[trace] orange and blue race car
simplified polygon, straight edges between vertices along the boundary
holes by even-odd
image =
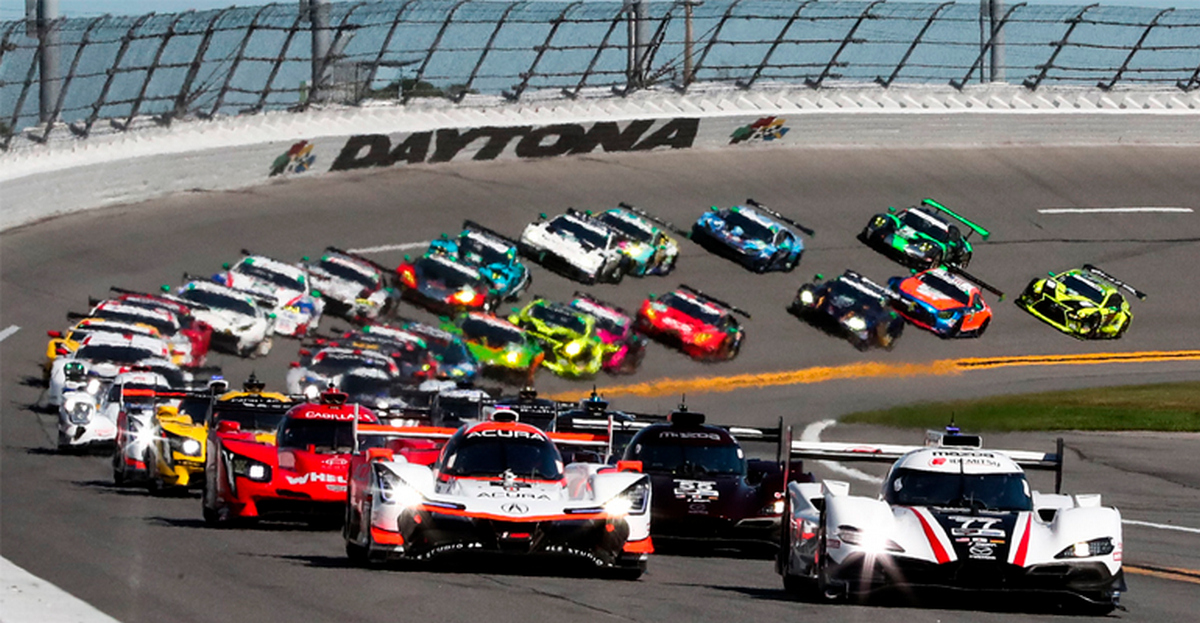
[[[1003,299],[1003,293],[958,269],[936,268],[916,273],[909,277],[893,277],[888,282],[889,287],[899,295],[893,301],[893,306],[899,314],[912,324],[944,338],[969,337],[980,337],[990,324],[992,313],[990,306],[983,300],[981,289],[987,289]]]

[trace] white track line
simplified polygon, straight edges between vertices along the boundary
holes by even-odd
[[[418,242],[387,245],[354,249],[348,249],[349,252],[357,254],[366,254],[405,250],[425,247],[431,244],[427,241],[423,242]]]
[[[86,623],[118,623],[116,619],[109,616],[51,583],[30,573],[5,558],[0,558],[0,618],[7,623],[15,623],[37,621],[47,623],[59,622]]]
[[[0,342],[7,338],[16,333],[20,328],[19,326],[12,325],[0,331]]]
[[[847,467],[838,462],[832,461],[819,461],[822,465],[835,472],[874,484],[881,484],[883,479],[856,469]],[[808,425],[801,434],[801,440],[809,442],[819,442],[822,431],[836,424],[836,420],[829,419],[816,422]],[[1123,524],[1196,534],[1200,534],[1200,529],[1188,527],[1134,520],[1122,519]]]
[[[1038,212],[1044,214],[1084,214],[1107,213],[1191,213],[1195,210],[1191,208],[1179,207],[1117,207],[1115,208],[1057,208],[1039,209]]]

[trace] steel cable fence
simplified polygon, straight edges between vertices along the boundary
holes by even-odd
[[[314,15],[293,3],[177,14],[57,20],[40,25],[19,21],[0,23],[0,144],[6,150],[17,132],[44,141],[57,123],[86,138],[101,122],[119,131],[148,116],[163,124],[185,116],[207,117],[306,107],[315,103],[362,104],[368,101],[439,97],[460,101],[475,94],[516,100],[543,91],[564,98],[666,85],[682,90],[695,83],[728,83],[746,87],[766,83],[805,84],[813,88],[851,83],[963,85],[991,81],[1023,83],[1029,90],[1052,84],[1099,86],[1148,85],[1189,90],[1200,87],[1200,11],[1097,6],[1035,6],[1013,2],[989,14],[976,4],[769,0],[650,1],[638,8],[623,1],[380,0],[327,4],[328,56],[313,63]]]

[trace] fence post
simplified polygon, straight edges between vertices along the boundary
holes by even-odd
[[[102,16],[92,19],[84,31],[73,58],[64,81],[59,90],[52,115],[53,120],[59,118],[64,105],[66,96],[69,91],[69,86],[75,75],[80,61],[89,43],[92,31],[98,24],[105,20]],[[42,137],[43,143],[47,140],[54,124],[52,122],[46,124]]]
[[[454,5],[448,13],[426,55],[416,73],[413,84],[413,91],[419,90],[419,85],[431,59],[437,50],[442,40],[458,9],[469,0],[461,0]],[[401,93],[401,101],[406,104],[410,98],[409,94]],[[403,90],[403,81],[401,81],[401,90]]]
[[[1098,88],[1106,91],[1109,90],[1122,78],[1123,74],[1128,68],[1134,56],[1141,48],[1150,33],[1158,23],[1163,16],[1175,10],[1174,8],[1168,8],[1159,12],[1146,27],[1138,41],[1133,47],[1121,66],[1113,77],[1107,84],[1102,81],[1097,84]]]
[[[693,72],[698,72],[703,65],[709,53],[713,47],[719,40],[719,36],[726,23],[730,19],[735,8],[740,4],[741,0],[734,0],[730,4],[715,28],[708,42],[696,63]],[[683,85],[681,91],[686,91],[689,85]],[[693,81],[695,77],[693,73]]]
[[[578,83],[573,90],[564,88],[563,93],[567,98],[575,99],[583,88],[587,80],[593,72],[599,60],[601,55],[608,47],[608,43],[613,33],[622,20],[623,15],[621,11],[618,11],[611,22],[599,46],[597,47],[587,68],[581,75]]]
[[[295,35],[300,29],[304,17],[302,13],[298,12],[297,16],[292,25],[288,30],[275,61],[259,95],[259,102],[251,109],[258,113],[264,109],[268,98],[272,91],[272,86],[282,65]]]
[[[326,58],[330,49],[331,38],[329,23],[330,7],[326,0],[301,0],[301,6],[307,5],[311,31],[311,79],[306,104],[320,101],[322,97],[321,91],[324,83],[324,75],[326,67]]]
[[[505,10],[498,20],[486,44],[484,45],[479,57],[470,74],[466,83],[462,88],[461,92],[452,95],[452,99],[457,102],[461,102],[469,92],[476,77],[486,59],[489,52],[492,48],[497,37],[512,10],[519,4],[513,1]]]
[[[930,15],[923,26],[907,49],[897,65],[887,79],[880,77],[875,78],[875,82],[886,88],[890,86],[902,70],[911,56],[915,49],[923,39],[923,37],[936,20],[939,14],[948,7],[955,3],[951,1],[939,5]]]
[[[39,77],[39,120],[44,123],[53,123],[55,116],[55,103],[58,99],[61,78],[59,74],[59,56],[60,38],[58,18],[59,19],[58,0],[37,0],[36,13],[34,17],[38,41]]]
[[[531,80],[536,74],[536,69],[545,53],[550,47],[551,43],[559,28],[566,19],[568,13],[584,1],[579,0],[570,4],[551,22],[551,28],[544,43],[540,46],[535,47],[537,53],[528,70],[523,75],[521,83],[515,87],[513,92],[503,92],[504,97],[512,102],[519,99]]]
[[[152,80],[156,70],[160,64],[162,55],[170,40],[175,34],[175,29],[180,20],[188,14],[179,12],[168,27],[157,49],[153,60],[147,69],[145,77],[125,123],[125,130],[129,127],[138,113],[146,95],[149,85]]]
[[[991,50],[997,32],[1002,29],[1007,21],[1015,11],[1025,5],[1025,3],[1018,3],[1008,10],[1000,21],[992,24],[991,29],[991,35],[988,40],[982,47],[979,55],[969,68],[967,73],[962,80],[952,80],[948,83],[955,88],[961,91],[978,67],[983,72],[982,64],[984,59]]]
[[[630,52],[628,56],[628,63],[626,92],[644,87],[648,69],[646,61],[649,44],[649,0],[625,0],[625,7],[630,16]]]
[[[130,44],[135,38],[134,32],[155,14],[149,13],[138,18],[130,27],[122,38],[121,44],[111,66],[107,71],[106,80],[99,95],[93,104],[93,109],[82,131],[82,136],[88,136],[98,117],[101,109],[105,104],[109,92],[116,75],[119,71],[120,65],[127,51]]]
[[[748,89],[753,86],[764,70],[785,36],[799,17],[804,8],[810,4],[813,0],[806,0],[801,2],[792,15],[786,22],[764,55],[754,73],[749,80],[743,82],[739,82],[738,86]],[[690,70],[685,66],[685,73],[690,73]]]
[[[816,80],[805,80],[805,84],[811,88],[820,88],[824,80],[829,77],[831,71],[836,64],[840,55],[853,39],[858,29],[864,21],[871,18],[870,13],[871,9],[885,0],[876,0],[865,8],[847,34]]]
[[[1024,86],[1030,90],[1036,90],[1047,75],[1057,57],[1064,48],[1072,33],[1082,20],[1084,15],[1090,10],[1100,5],[1097,3],[1082,8],[1078,13],[1068,20],[1069,26],[1062,39],[1058,41],[1054,51],[1044,65],[1042,65],[1038,75],[1035,79],[1031,80],[1027,79],[1023,81]]]
[[[1003,11],[1003,0],[989,0],[989,23],[993,29],[990,70],[990,82],[1002,82],[1006,81],[1005,62],[1005,41]]]
[[[205,55],[215,32],[215,24],[233,7],[228,7],[219,11],[209,22],[191,63],[188,67],[188,71],[177,95],[171,117],[181,117],[186,114],[187,108],[190,103],[190,93],[192,85],[197,77]]]

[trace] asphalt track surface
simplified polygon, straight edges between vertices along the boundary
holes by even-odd
[[[782,371],[865,362],[920,363],[959,357],[1195,349],[1199,345],[1200,215],[1186,213],[1040,215],[1041,207],[1195,207],[1200,193],[1200,149],[1135,147],[1035,149],[1013,147],[982,150],[856,150],[779,149],[631,155],[410,167],[285,181],[242,192],[191,194],[52,220],[0,235],[0,325],[22,327],[0,344],[3,452],[0,458],[0,554],[123,621],[474,620],[493,621],[614,620],[764,621],[821,617],[829,621],[1013,621],[1054,615],[1005,611],[1025,604],[928,603],[921,609],[892,605],[847,606],[796,601],[785,595],[769,561],[732,556],[654,555],[649,571],[638,583],[598,579],[569,568],[534,568],[506,563],[436,570],[365,570],[348,567],[339,534],[280,524],[244,531],[205,528],[197,497],[155,499],[136,489],[114,489],[106,456],[60,456],[54,449],[54,417],[29,410],[42,390],[34,384],[48,329],[61,329],[68,310],[85,310],[88,295],[103,295],[109,285],[144,288],[179,283],[181,272],[210,273],[245,248],[284,259],[317,253],[329,243],[352,249],[429,240],[469,217],[514,235],[539,213],[574,207],[600,209],[627,200],[685,226],[704,208],[755,198],[817,230],[796,273],[755,275],[686,241],[676,274],[590,288],[595,293],[633,309],[644,296],[686,282],[750,310],[748,335],[738,360],[718,365],[700,364],[655,345],[634,378],[598,378],[599,387],[650,380]],[[1136,323],[1120,342],[1082,343],[1042,325],[1005,301],[984,338],[951,342],[909,329],[891,352],[859,353],[846,343],[799,323],[783,311],[799,284],[816,272],[837,273],[850,266],[879,281],[904,271],[854,238],[871,214],[929,196],[953,207],[995,232],[976,252],[971,271],[1015,296],[1031,278],[1091,261],[1151,294],[1134,304]],[[933,399],[1196,378],[1200,364],[1181,362],[1011,367],[942,376],[853,379],[722,392],[690,391],[688,403],[720,422],[769,425],[781,417],[797,427],[859,409]],[[1071,492],[1100,492],[1130,520],[1200,529],[1200,462],[1195,435],[1069,433],[1065,486]],[[1200,585],[1179,575],[1130,574],[1121,620],[1192,621],[1200,603]],[[1125,562],[1145,568],[1200,569],[1200,533],[1126,525]],[[235,382],[251,370],[279,385],[297,345],[280,339],[270,357],[252,362],[217,356]],[[824,438],[917,443],[912,432],[836,426]],[[564,299],[579,286],[535,267],[533,292]],[[988,437],[990,446],[1051,449],[1053,433]],[[620,399],[626,409],[670,409],[675,396]],[[555,393],[588,387],[542,374],[538,387]],[[399,262],[401,251],[373,256],[387,266]]]

